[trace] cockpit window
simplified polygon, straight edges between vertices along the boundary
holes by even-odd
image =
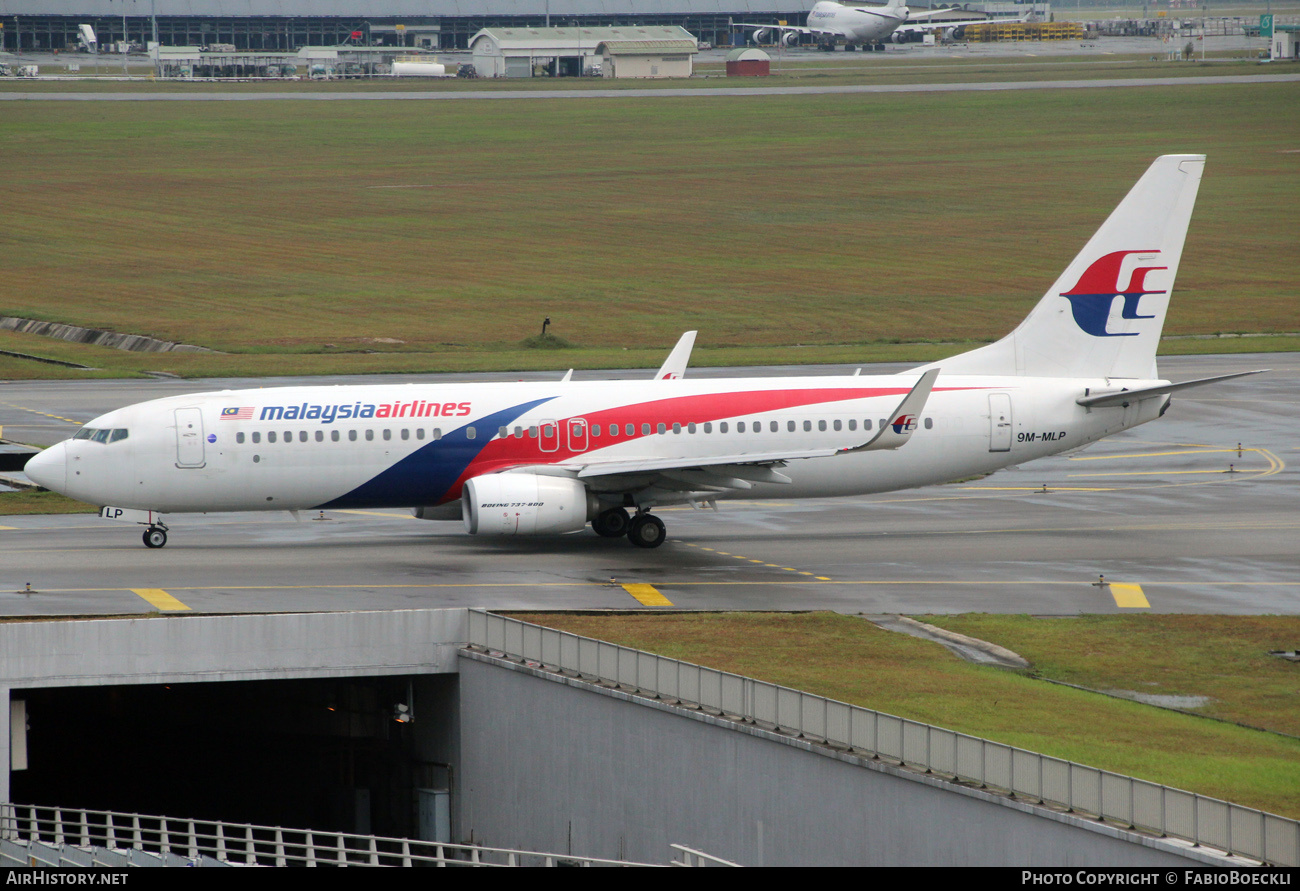
[[[128,438],[130,430],[121,428],[115,429],[99,429],[83,427],[72,438],[76,440],[87,440],[99,443],[108,443],[117,442]]]

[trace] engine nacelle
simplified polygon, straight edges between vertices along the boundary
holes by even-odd
[[[757,45],[761,45],[768,33],[766,29],[756,29],[752,34],[752,40]]]
[[[469,534],[496,535],[524,535],[565,533],[579,531],[586,525],[592,500],[583,484],[574,479],[525,473],[502,473],[474,477],[464,484],[461,502],[463,522]]]
[[[782,35],[781,42],[784,46],[789,47],[795,45],[798,41],[800,36],[798,31],[790,31]]]

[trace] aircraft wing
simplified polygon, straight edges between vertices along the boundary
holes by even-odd
[[[693,490],[726,489],[749,489],[754,482],[789,483],[790,479],[774,469],[793,460],[830,457],[854,452],[899,449],[909,441],[939,373],[937,368],[926,372],[890,414],[891,420],[866,442],[855,444],[849,441],[843,446],[801,450],[780,450],[709,456],[654,456],[573,462],[563,465],[563,469],[600,489],[611,489],[623,484],[634,487],[653,485],[663,488],[686,488]]]
[[[951,21],[940,22],[924,21],[930,17],[952,12],[951,8],[923,12],[909,12],[908,20],[896,29],[895,33],[899,34],[933,32],[953,28],[962,28],[970,25],[974,25],[1023,22],[1025,18],[1011,19],[1007,18]]]
[[[788,33],[794,33],[806,35],[829,37],[844,37],[848,36],[842,31],[811,28],[803,26],[743,23],[734,23],[731,27],[759,30],[779,31],[783,34]]]

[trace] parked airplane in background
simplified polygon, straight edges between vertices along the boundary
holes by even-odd
[[[1072,449],[1163,415],[1174,391],[1237,375],[1172,384],[1158,378],[1155,356],[1205,157],[1173,154],[1158,158],[1018,328],[994,344],[899,375],[731,379],[682,379],[695,332],[687,332],[653,381],[467,383],[271,388],[168,397],[112,411],[28,461],[27,476],[48,488],[104,507],[100,515],[145,524],[144,544],[160,548],[168,539],[161,513],[336,508],[410,507],[420,519],[462,519],[470,534],[515,535],[576,532],[590,522],[597,533],[649,548],[662,544],[667,530],[651,510],[668,504],[714,505],[723,498],[817,497],[873,493],[945,482]]]
[[[806,26],[736,23],[732,27],[752,29],[751,38],[755,43],[762,43],[772,31],[780,33],[780,42],[788,46],[798,42],[801,35],[811,35],[826,47],[833,48],[836,41],[843,40],[849,47],[879,43],[888,40],[901,43],[909,32],[943,30],[944,26],[931,23],[925,20],[952,12],[949,8],[920,12],[910,11],[903,0],[889,0],[884,6],[864,5],[845,5],[833,0],[818,0],[809,12]],[[964,25],[987,23],[994,20],[982,19],[977,21],[950,23],[945,30],[949,36]]]

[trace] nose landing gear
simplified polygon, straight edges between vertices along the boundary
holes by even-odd
[[[152,549],[162,548],[167,542],[167,527],[160,525],[153,525],[146,529],[143,534],[143,542],[146,547]]]

